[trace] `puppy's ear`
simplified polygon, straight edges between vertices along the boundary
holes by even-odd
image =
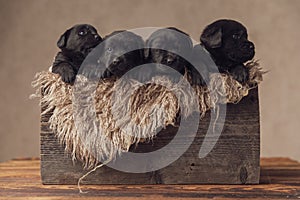
[[[222,28],[220,27],[207,27],[203,32],[200,38],[201,43],[204,44],[205,47],[214,48],[216,48],[221,47],[222,43]]]
[[[61,49],[65,47],[67,43],[68,38],[70,34],[71,29],[69,29],[63,34],[62,34],[57,42],[57,47]]]

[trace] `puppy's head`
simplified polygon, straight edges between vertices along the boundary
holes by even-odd
[[[105,67],[107,69],[104,75],[105,78],[113,76],[120,77],[126,73],[126,72],[142,63],[144,59],[144,42],[141,36],[139,36],[132,32],[126,31],[115,31],[104,38],[104,40],[101,46],[102,50],[98,62],[101,67]]]
[[[238,64],[243,63],[253,58],[255,53],[254,48],[254,44],[248,40],[248,36],[246,28],[240,23],[236,21],[232,20],[218,20],[207,26],[204,30],[200,37],[200,40],[202,44],[212,55],[217,62],[227,62],[227,64]]]
[[[157,63],[156,70],[160,73],[167,74],[171,71],[166,68],[158,64],[166,65],[179,72],[184,74],[184,68],[186,64],[185,58],[192,52],[193,46],[192,42],[188,34],[187,34],[182,31],[172,27],[160,29],[152,33],[146,42],[145,56],[147,57],[149,62]]]
[[[96,46],[102,41],[102,38],[98,35],[97,31],[93,26],[86,24],[79,24],[81,25],[76,25],[69,29],[64,33],[61,35],[57,43],[57,45],[61,50],[65,50],[73,52],[77,52],[81,53],[85,56]]]

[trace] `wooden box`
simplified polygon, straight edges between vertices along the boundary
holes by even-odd
[[[249,95],[245,97],[237,104],[228,104],[224,127],[221,135],[211,152],[205,158],[198,158],[199,150],[203,140],[210,121],[210,115],[209,111],[201,121],[197,134],[192,144],[186,152],[177,160],[168,166],[157,171],[145,173],[127,173],[115,170],[106,166],[98,169],[83,180],[82,184],[258,184],[260,173],[260,130],[258,88],[249,91]],[[83,169],[81,162],[73,163],[70,157],[64,151],[64,147],[59,144],[54,134],[49,128],[48,120],[51,113],[41,116],[41,175],[43,184],[77,184],[78,179],[88,171]],[[130,151],[139,152],[149,151],[160,148],[170,141],[174,135],[175,127],[169,127],[154,139],[152,143],[141,144],[131,149]]]

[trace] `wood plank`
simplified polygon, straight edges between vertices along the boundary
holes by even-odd
[[[300,199],[300,163],[286,158],[261,158],[261,183],[258,185],[84,185],[83,190],[89,192],[85,194],[79,194],[77,186],[73,185],[43,185],[41,181],[40,170],[40,161],[37,159],[19,159],[6,162],[0,164],[0,199],[78,199],[83,197],[86,199],[120,199],[124,200],[131,199],[147,199],[151,198],[160,199],[190,199],[201,198],[206,199],[210,198],[227,199],[237,198],[250,199]]]
[[[198,158],[199,150],[208,128],[211,119],[209,112],[200,122],[198,132],[192,144],[186,152],[177,160],[168,166],[155,172],[141,173],[127,173],[115,170],[105,166],[99,169],[92,175],[85,178],[82,182],[84,184],[200,184],[257,184],[259,179],[260,135],[258,91],[259,90],[253,89],[242,101],[237,104],[228,104],[225,123],[223,131],[218,141],[212,151],[204,158]],[[77,162],[73,164],[70,158],[64,153],[64,147],[60,146],[54,134],[49,128],[48,119],[50,115],[41,116],[41,169],[42,179],[44,184],[77,184],[78,179],[88,171],[83,169],[82,164]],[[134,152],[149,152],[160,148],[169,143],[178,129],[173,127],[169,127],[150,143],[139,144],[136,148],[130,148]],[[178,143],[178,149],[184,144]]]

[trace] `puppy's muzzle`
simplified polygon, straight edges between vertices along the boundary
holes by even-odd
[[[243,54],[243,61],[251,60],[254,57],[255,53],[255,47],[253,43],[249,41],[247,41],[243,43],[240,48],[241,48],[241,50]]]
[[[96,41],[100,41],[101,39],[101,38],[98,34],[94,34],[93,37],[94,37]]]
[[[113,65],[118,65],[121,61],[122,60],[118,57],[117,57],[113,59],[112,62]]]
[[[169,52],[168,52],[167,56],[166,54],[162,61],[162,64],[165,64],[169,66],[173,64],[176,60],[176,56]]]
[[[174,64],[173,63],[175,60],[176,59],[172,56],[168,56],[165,60],[165,63],[168,65]]]
[[[247,42],[243,43],[242,48],[242,49],[252,51],[256,48],[255,47],[253,43],[249,41],[250,42]]]

